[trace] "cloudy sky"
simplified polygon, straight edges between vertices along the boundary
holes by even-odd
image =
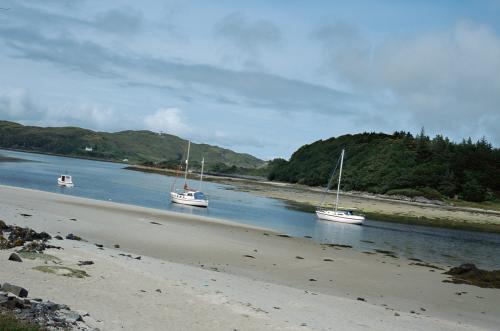
[[[348,133],[404,130],[417,133],[423,125],[430,135],[441,133],[455,140],[471,136],[474,140],[484,136],[497,147],[500,142],[500,1],[367,1],[135,1],[46,0],[42,1],[0,0],[0,50],[0,118],[32,125],[55,126],[73,125],[98,130],[146,129],[170,133],[199,142],[215,144],[268,159],[279,156],[288,158],[299,146],[321,139]]]

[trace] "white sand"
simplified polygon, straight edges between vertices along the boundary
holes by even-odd
[[[31,190],[0,186],[0,216],[6,223],[32,227],[38,231],[46,231],[53,235],[73,233],[84,238],[89,242],[51,240],[53,244],[62,246],[64,250],[50,249],[47,253],[58,257],[61,265],[88,271],[90,278],[78,279],[36,271],[32,267],[46,264],[41,260],[26,260],[22,263],[6,261],[10,251],[0,251],[0,282],[9,282],[27,287],[31,297],[41,297],[89,312],[88,322],[102,330],[364,330],[495,330],[500,324],[500,290],[442,283],[446,276],[439,271],[431,272],[429,268],[411,265],[410,261],[377,255],[368,255],[349,249],[325,248],[307,240],[276,237],[272,231],[245,227],[227,222],[151,209],[72,197]],[[77,260],[93,260],[95,265],[76,267]],[[140,256],[141,260],[120,256],[120,252]],[[93,243],[103,243],[106,249],[100,250]],[[113,249],[113,244],[120,244],[120,250]],[[357,301],[358,297],[364,298],[367,302]],[[32,214],[24,218],[21,213]],[[455,292],[468,292],[459,296]],[[243,257],[250,254],[256,258]],[[326,263],[325,258],[334,260]],[[50,261],[47,265],[57,265]]]

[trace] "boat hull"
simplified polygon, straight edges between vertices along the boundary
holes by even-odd
[[[327,211],[318,210],[316,213],[319,219],[336,222],[342,223],[353,224],[361,225],[365,219],[364,216],[354,215],[349,215],[340,213],[336,213],[333,211]]]
[[[68,187],[72,187],[75,185],[71,182],[66,182],[59,179],[58,180],[58,185]]]
[[[171,196],[171,201],[175,203],[180,204],[198,207],[207,208],[208,206],[208,200],[198,199],[189,199],[180,194],[174,193],[172,191]]]

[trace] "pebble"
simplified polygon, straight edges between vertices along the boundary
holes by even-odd
[[[67,235],[66,238],[66,239],[71,240],[75,240],[80,241],[81,239],[80,237],[75,235],[71,233]]]
[[[89,265],[93,265],[94,263],[95,262],[88,260],[84,260],[86,261],[79,261],[78,264],[80,266]]]
[[[20,256],[16,253],[11,253],[11,254],[8,259],[9,261],[22,262],[23,262]]]

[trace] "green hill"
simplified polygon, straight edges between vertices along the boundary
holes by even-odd
[[[123,131],[114,133],[100,132],[74,127],[45,127],[25,126],[12,122],[0,121],[0,148],[7,148],[20,150],[113,161],[121,161],[126,158],[131,163],[157,162],[168,161],[178,163],[184,158],[187,147],[187,141],[176,136],[167,134],[160,134],[149,131]],[[197,144],[191,143],[191,159],[195,165],[203,156],[207,162],[207,167],[219,164],[248,168],[256,168],[265,165],[264,161],[248,154],[238,153],[231,150],[205,144]],[[84,147],[91,147],[93,151],[86,151]]]
[[[366,191],[374,193],[397,194],[409,196],[423,196],[433,199],[440,199],[444,197],[456,197],[471,201],[482,201],[495,198],[500,191],[500,149],[492,147],[484,138],[474,144],[470,139],[459,143],[454,143],[439,135],[432,139],[426,136],[423,132],[414,138],[410,133],[397,132],[392,135],[380,133],[367,133],[343,136],[318,141],[300,148],[293,154],[289,161],[278,159],[270,162],[268,179],[315,186],[327,184],[331,173],[340,155],[342,148],[346,149],[342,186],[344,190]]]

